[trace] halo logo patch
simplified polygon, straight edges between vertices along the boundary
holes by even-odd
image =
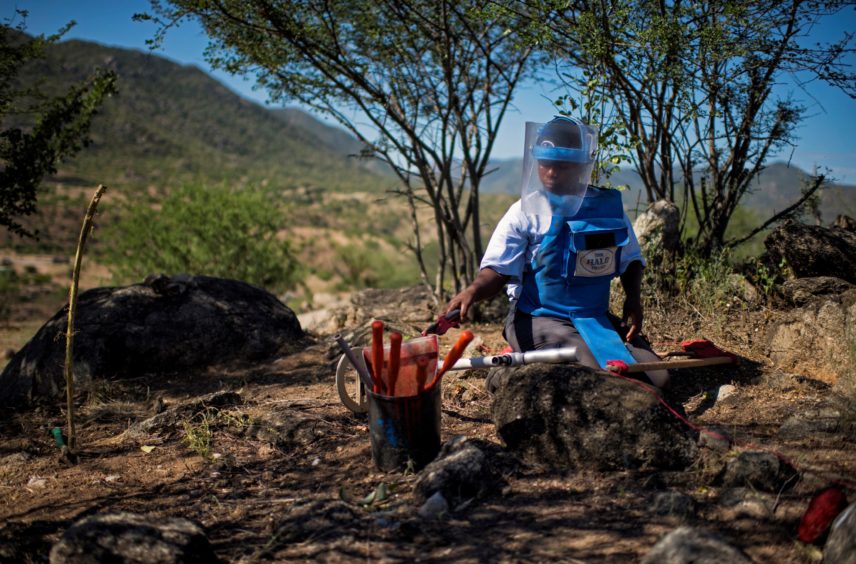
[[[617,247],[611,247],[602,249],[584,250],[577,253],[576,267],[574,275],[582,277],[594,277],[614,274],[616,267],[615,258]]]

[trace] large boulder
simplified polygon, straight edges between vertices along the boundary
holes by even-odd
[[[676,251],[680,244],[680,212],[676,205],[665,200],[660,200],[650,205],[647,209],[636,218],[633,228],[641,247],[647,251],[646,255],[654,256],[662,251],[671,252]]]
[[[856,241],[856,232],[839,227],[825,227],[789,221],[781,225],[768,235],[764,242],[769,257],[773,264],[779,264],[783,258],[798,278],[826,276],[839,278],[856,285]]]
[[[83,383],[102,377],[125,378],[146,374],[185,371],[240,360],[258,360],[291,350],[304,335],[294,313],[268,292],[240,281],[200,276],[165,277],[157,275],[144,283],[126,287],[93,289],[79,295],[75,323],[74,382]],[[63,308],[41,327],[31,341],[14,356],[0,376],[0,405],[13,406],[40,397],[55,397],[64,391],[64,368],[67,308]]]
[[[496,369],[500,374],[492,375],[491,381],[499,382],[492,407],[492,416],[499,435],[509,449],[525,460],[555,468],[587,468],[597,470],[613,470],[629,468],[684,469],[694,461],[697,453],[696,444],[681,421],[660,404],[660,398],[653,388],[639,386],[632,382],[580,366],[534,364],[525,367]]]
[[[829,294],[817,296],[798,308],[776,314],[768,327],[767,336],[768,355],[777,368],[788,372],[809,374],[814,378],[836,386],[838,391],[851,398],[856,398],[856,287],[852,286],[848,290],[838,294]]]

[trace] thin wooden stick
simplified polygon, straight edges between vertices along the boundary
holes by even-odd
[[[103,185],[99,185],[90,203],[85,216],[79,237],[74,261],[69,298],[68,320],[66,338],[65,370],[67,409],[68,445],[70,453],[76,449],[76,433],[75,428],[73,394],[74,396],[73,367],[74,323],[80,272],[85,244],[92,225],[92,221],[96,211],[98,203],[107,187]]]
[[[692,359],[669,361],[647,362],[630,364],[626,367],[628,373],[642,372],[652,370],[674,369],[691,368],[716,365],[729,364],[734,362],[733,357],[711,357],[709,358]],[[608,368],[613,371],[618,372],[621,370],[611,367]]]

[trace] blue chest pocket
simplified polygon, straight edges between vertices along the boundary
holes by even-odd
[[[612,278],[617,273],[620,260],[621,249],[628,244],[630,236],[626,223],[620,218],[599,218],[595,219],[573,220],[567,221],[568,231],[568,243],[565,253],[563,278],[573,277],[575,284],[598,281],[604,277]]]

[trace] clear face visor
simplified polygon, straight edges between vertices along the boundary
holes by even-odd
[[[598,140],[597,129],[570,118],[558,118],[546,124],[531,122],[526,122],[526,132],[521,193],[522,211],[528,215],[555,216],[572,216],[579,210],[592,175]]]

